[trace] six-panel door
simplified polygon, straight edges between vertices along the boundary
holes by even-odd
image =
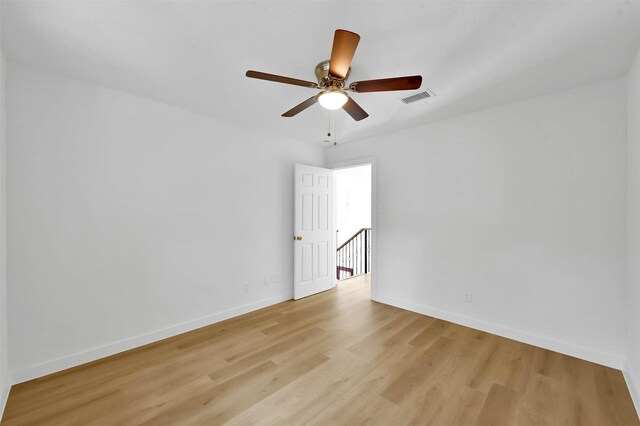
[[[335,255],[333,245],[333,170],[305,165],[297,164],[295,169],[294,234],[294,298],[297,299],[330,289],[333,284],[333,274]]]

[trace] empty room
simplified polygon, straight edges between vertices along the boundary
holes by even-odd
[[[640,0],[482,1],[0,0],[0,425],[548,425],[640,425]]]

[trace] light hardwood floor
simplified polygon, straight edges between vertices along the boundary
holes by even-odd
[[[640,425],[620,371],[612,369],[475,330],[370,301],[368,278],[354,278],[327,292],[297,302],[290,301],[66,371],[12,387],[2,424],[90,424],[94,425],[145,424],[266,424],[329,424],[544,425]]]

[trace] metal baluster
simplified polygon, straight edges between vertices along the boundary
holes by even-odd
[[[369,273],[368,266],[368,256],[369,252],[368,247],[368,236],[369,230],[365,230],[364,237],[365,250],[364,259],[364,265],[365,273]]]
[[[354,241],[352,240],[350,241],[349,242],[349,246],[348,244],[349,250],[349,265],[348,267],[353,270],[353,267],[351,265],[351,259],[353,259],[353,257],[351,255],[351,243]],[[352,271],[351,276],[353,276],[353,272]]]
[[[359,250],[359,245],[358,243],[359,239],[359,235],[358,235],[355,240],[354,242],[356,254],[355,252],[355,271],[354,269],[355,275],[358,275],[359,271],[359,264],[358,266],[359,260],[359,255],[360,257]]]
[[[358,237],[359,243],[358,263],[359,274],[362,274],[362,240],[363,238],[362,231]]]
[[[367,254],[367,249],[364,245],[364,237],[367,233],[366,229],[365,231],[362,231],[362,235],[360,238],[362,242],[362,257],[360,260],[360,267],[362,271],[363,274],[366,274],[367,272],[364,267],[364,259]]]
[[[371,239],[372,238],[371,235],[372,230],[370,228],[367,232],[367,240],[368,238],[367,247],[367,260],[368,264],[367,271],[370,272],[371,272],[371,257],[370,253]]]
[[[360,239],[360,235],[359,234],[356,238],[356,259],[355,257],[356,263],[356,272],[355,270],[356,275],[359,275],[360,270],[359,269],[360,251],[360,247],[359,243]]]
[[[349,244],[349,266],[352,272],[351,271],[351,276],[353,276],[353,240],[351,240]]]
[[[363,259],[365,254],[364,247],[364,235],[366,231],[363,230],[360,236],[360,244],[361,248],[360,261],[360,270],[362,275],[364,272],[364,266],[363,268],[364,263],[364,259]]]
[[[369,269],[370,273],[372,268],[371,263],[371,254],[372,236],[372,231],[370,228],[369,233],[368,252]]]
[[[358,249],[357,242],[357,235],[355,239],[354,237],[354,275],[357,275],[357,264],[358,256],[357,247]]]

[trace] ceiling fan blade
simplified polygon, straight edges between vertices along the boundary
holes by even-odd
[[[361,108],[352,98],[349,98],[347,102],[342,107],[354,120],[359,121],[368,117],[368,113]]]
[[[315,95],[301,103],[297,105],[288,111],[282,114],[282,117],[292,117],[296,115],[306,109],[317,103],[317,95]]]
[[[296,79],[282,76],[250,70],[246,72],[246,76],[252,78],[271,81],[281,83],[295,85],[305,87],[314,88],[318,88],[317,83]]]
[[[360,35],[349,31],[339,29],[335,31],[329,69],[329,74],[334,77],[341,78],[346,78],[348,72],[356,49],[360,39]]]
[[[370,80],[355,82],[351,83],[349,89],[359,93],[370,92],[395,91],[400,90],[414,90],[420,88],[422,82],[422,78],[419,74],[415,76],[410,76],[382,79]]]

